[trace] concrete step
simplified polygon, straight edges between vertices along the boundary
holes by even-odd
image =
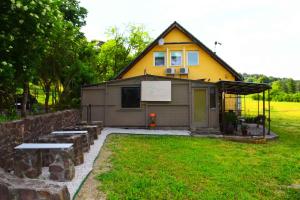
[[[212,134],[217,135],[221,135],[221,131],[219,129],[211,128],[199,128],[195,130],[191,130],[191,134],[194,135],[207,135]]]

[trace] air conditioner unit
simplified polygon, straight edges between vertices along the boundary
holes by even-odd
[[[188,68],[180,68],[180,74],[188,74]]]
[[[171,75],[171,74],[175,74],[175,68],[166,68],[166,69],[165,73]]]

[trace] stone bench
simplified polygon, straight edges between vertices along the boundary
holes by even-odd
[[[86,129],[91,132],[94,137],[95,140],[98,139],[98,135],[100,135],[102,130],[102,127],[101,127],[97,125],[77,125],[80,127],[84,129]]]
[[[73,145],[73,150],[74,154],[73,161],[75,165],[76,166],[81,164],[84,162],[84,158],[82,144],[82,139],[81,135],[43,135],[38,138],[38,142],[41,143],[72,143]],[[51,154],[49,150],[44,150],[42,153],[43,166],[49,166],[54,160],[54,158]]]
[[[94,143],[94,134],[93,130],[81,127],[82,126],[74,126],[70,127],[67,127],[62,130],[65,131],[87,131],[88,133],[89,141],[88,139],[89,145],[93,145]]]
[[[70,195],[68,190],[66,186],[50,183],[48,181],[32,179],[22,179],[11,174],[7,173],[0,169],[0,200],[12,200],[10,199],[18,200],[28,200],[26,199],[35,200],[40,199],[47,200],[70,200]]]
[[[101,121],[95,121],[89,122],[89,123],[85,121],[82,121],[78,123],[75,125],[89,127],[93,127],[97,126],[97,127],[99,130],[98,135],[102,133],[101,132],[103,128],[103,122]]]
[[[59,131],[54,131],[50,133],[51,135],[62,136],[63,136],[80,135],[82,140],[81,143],[82,141],[82,148],[83,152],[88,152],[90,149],[90,144],[89,139],[90,141],[89,135],[87,130],[61,130]]]
[[[94,140],[97,140],[98,139],[98,135],[101,133],[101,129],[96,125],[77,125],[75,126],[69,127],[62,129],[65,130],[84,130],[88,131],[89,137],[90,141],[89,139],[90,145],[92,145],[94,144]]]
[[[24,143],[14,148],[16,152],[15,154],[14,163],[14,172],[16,176],[23,178],[25,177],[30,178],[36,178],[40,176],[42,171],[42,150],[49,150],[49,152],[54,159],[53,163],[49,164],[50,179],[58,181],[68,181],[73,179],[75,174],[75,170],[73,160],[73,156],[74,158],[73,152],[72,143]]]

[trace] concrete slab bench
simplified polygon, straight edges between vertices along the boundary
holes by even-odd
[[[57,131],[54,131],[50,133],[51,135],[62,136],[80,135],[81,135],[82,143],[82,148],[83,152],[88,152],[90,149],[90,138],[89,134],[87,130],[61,130]]]
[[[42,150],[49,150],[50,153],[54,160],[49,166],[50,178],[51,180],[62,181],[68,181],[73,179],[75,174],[75,169],[73,161],[74,154],[73,149],[73,143],[24,143],[15,147],[14,170],[15,175],[22,178],[26,177],[29,178],[36,178],[41,175],[42,169]]]
[[[73,145],[73,150],[74,154],[73,161],[75,165],[76,166],[82,164],[84,161],[83,149],[82,144],[82,136],[80,135],[43,135],[38,138],[38,142],[41,143],[72,143]],[[52,155],[49,150],[43,150],[42,152],[42,156],[43,166],[49,166],[54,161],[54,157],[50,155]]]
[[[88,122],[86,121],[82,121],[77,124],[79,125],[96,125],[102,129],[103,127],[103,121],[92,121]]]

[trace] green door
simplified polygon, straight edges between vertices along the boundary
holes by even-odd
[[[198,89],[193,89],[193,99],[192,114],[193,118],[192,125],[194,128],[208,127],[208,123],[207,100],[207,90],[202,88],[196,88]]]

